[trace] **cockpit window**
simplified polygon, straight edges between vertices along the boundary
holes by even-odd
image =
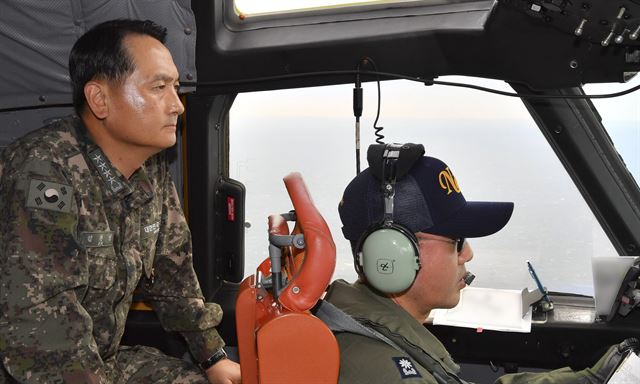
[[[476,0],[351,0],[347,1],[343,0],[305,0],[307,1],[291,0],[268,1],[260,0],[234,0],[234,7],[237,14],[247,17],[269,15],[296,12],[305,12],[330,9],[334,9],[358,6],[373,5],[383,5],[405,3],[420,3],[430,5],[478,1]]]
[[[595,256],[613,256],[617,253],[574,184],[520,100],[471,90],[424,85],[402,81],[386,81],[382,83],[381,125],[386,142],[411,142],[424,144],[427,153],[445,161],[454,173],[467,200],[488,201],[514,201],[514,216],[504,229],[493,236],[469,240],[475,255],[467,268],[477,275],[474,286],[510,289],[534,288],[535,284],[527,271],[526,260],[531,261],[545,286],[551,291],[593,295],[591,258]],[[291,171],[301,171],[316,205],[330,226],[338,250],[335,278],[356,279],[349,243],[343,238],[337,206],[346,185],[355,176],[354,121],[352,106],[352,85],[333,86],[239,94],[231,110],[230,153],[230,175],[247,186],[246,220],[251,224],[246,233],[246,274],[252,274],[260,261],[267,257],[267,215],[274,213],[285,213],[292,207],[281,179]],[[361,123],[361,165],[367,168],[366,149],[375,139],[373,127],[377,100],[375,83],[365,83],[364,88],[364,111]],[[630,95],[636,106],[620,110],[612,117],[622,121],[633,119],[630,136],[637,144],[625,158],[631,169],[638,166],[638,117],[637,96]],[[512,92],[505,82],[461,77],[442,77],[443,80],[471,83]],[[621,128],[611,130],[614,141]],[[623,103],[623,99],[613,99],[611,103]],[[608,87],[620,90],[620,83]]]
[[[607,99],[594,99],[593,102],[602,118],[602,121],[610,136],[618,152],[621,156],[637,183],[640,183],[640,95],[636,92],[622,97]],[[632,80],[625,84],[593,84],[587,85],[583,88],[587,94],[597,94],[615,92],[640,85],[640,76],[636,75]]]

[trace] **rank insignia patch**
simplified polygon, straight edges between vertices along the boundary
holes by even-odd
[[[26,202],[26,207],[43,209],[58,212],[68,213],[71,209],[71,204],[74,190],[71,186],[43,180],[31,179]]]
[[[392,361],[393,360],[400,373],[402,379],[413,378],[418,378],[422,377],[421,375],[415,367],[415,365],[410,358],[406,357],[392,357]]]
[[[89,158],[94,165],[98,171],[106,186],[110,189],[113,194],[117,193],[124,188],[124,186],[121,181],[121,179],[109,161],[100,148],[97,148],[88,154]]]

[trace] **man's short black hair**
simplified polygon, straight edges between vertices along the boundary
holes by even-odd
[[[73,102],[76,112],[79,116],[85,107],[84,85],[94,79],[101,78],[110,81],[121,81],[135,69],[133,61],[123,44],[124,38],[131,34],[146,35],[152,37],[164,44],[167,33],[167,29],[149,20],[140,20],[121,19],[104,22],[93,27],[76,41],[71,51],[69,59],[69,70],[73,95]]]

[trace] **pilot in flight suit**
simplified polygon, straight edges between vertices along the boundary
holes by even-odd
[[[458,376],[460,369],[439,340],[424,325],[432,308],[454,308],[460,300],[460,291],[466,284],[466,263],[473,258],[473,251],[465,238],[486,236],[495,233],[506,225],[513,211],[513,203],[466,201],[450,168],[437,158],[422,156],[425,150],[420,144],[371,146],[368,155],[370,167],[355,177],[346,188],[339,206],[343,234],[351,242],[359,280],[352,284],[339,280],[331,284],[325,299],[355,320],[368,331],[363,332],[354,327],[336,331],[340,351],[340,384],[467,383]],[[613,346],[594,367],[576,372],[566,368],[550,372],[510,374],[498,378],[496,384],[553,383],[600,384],[620,359],[621,353]]]

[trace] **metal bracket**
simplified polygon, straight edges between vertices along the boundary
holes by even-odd
[[[534,291],[530,291],[526,288],[523,288],[521,293],[522,297],[522,317],[524,317],[528,311],[530,306],[542,300],[543,296],[542,292],[538,289],[532,290]]]

